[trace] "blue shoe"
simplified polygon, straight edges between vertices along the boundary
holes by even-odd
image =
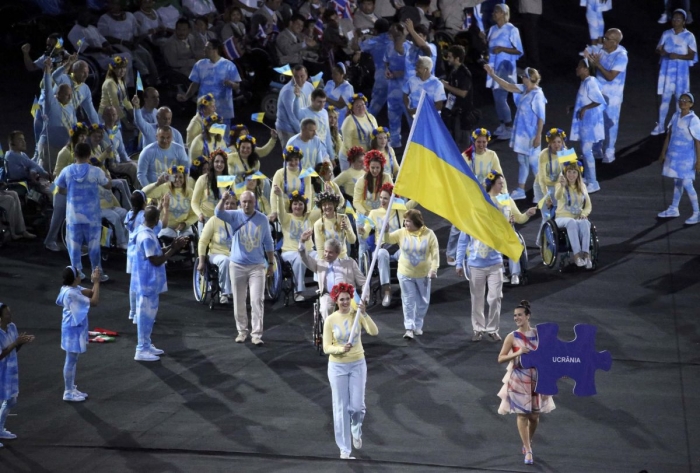
[[[656,215],[660,218],[674,218],[680,216],[680,214],[677,207],[670,206],[668,209]]]
[[[692,225],[696,224],[700,222],[700,212],[694,212],[691,217],[687,219],[684,223],[686,224],[684,225]]]
[[[590,181],[586,186],[586,187],[588,194],[591,194],[600,191],[600,186],[598,182],[596,181]]]
[[[526,198],[526,194],[524,189],[517,187],[519,188],[517,188],[511,192],[510,196],[512,200],[522,200]]]

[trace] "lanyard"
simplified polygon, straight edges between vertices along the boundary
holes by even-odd
[[[288,186],[287,173],[287,169],[285,165],[284,170],[284,191],[285,195],[288,195]],[[305,179],[299,179],[300,181],[300,193],[301,195],[305,195]]]

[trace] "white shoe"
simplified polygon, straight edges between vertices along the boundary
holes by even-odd
[[[497,136],[498,141],[499,140],[510,140],[512,136],[513,131],[513,127],[506,127],[504,133],[501,134]]]
[[[696,224],[700,222],[700,212],[694,212],[691,217],[684,221],[685,225],[692,225]]]
[[[6,440],[10,440],[18,438],[16,437],[18,436],[8,431],[3,429],[0,433],[0,439]],[[361,447],[361,439],[360,441],[360,445]],[[355,447],[358,448],[360,448],[359,447]]]
[[[593,266],[592,261],[590,257],[587,257],[585,261],[585,268],[590,270],[591,268],[592,270]]]
[[[501,123],[493,133],[493,136],[498,136],[501,134],[505,133],[506,128],[504,123]]]
[[[452,257],[447,257],[447,264],[450,266],[456,266],[456,259]]]
[[[665,133],[665,132],[664,128],[657,123],[657,124],[650,134],[652,136],[657,136]]]
[[[74,391],[64,391],[63,400],[67,402],[83,402],[85,401],[85,397],[75,394]]]
[[[87,393],[80,392],[77,388],[77,385],[73,385],[73,392],[78,395],[83,397],[86,399],[89,397]]]
[[[228,299],[226,295],[221,294],[219,300],[220,304],[226,304],[228,303]]]
[[[236,338],[235,341],[237,343],[243,343],[245,342],[247,337],[246,333],[240,332]]]
[[[681,215],[680,214],[677,207],[670,206],[668,209],[662,212],[657,215],[659,218],[673,218],[678,217]]]
[[[57,242],[52,242],[47,244],[46,243],[45,248],[48,250],[54,252],[59,252],[62,250],[61,249]]]
[[[347,453],[341,452],[340,457],[340,459],[355,459],[355,457],[350,456],[350,453]]]
[[[423,335],[423,333],[424,333],[422,329],[416,329],[413,331],[414,335],[419,336]]]
[[[602,160],[602,163],[607,164],[611,163],[615,161],[615,150],[613,149],[607,149],[604,156]]]
[[[403,338],[408,339],[413,339],[414,337],[414,335],[413,330],[406,330],[405,334],[404,334]]]
[[[258,337],[252,337],[251,340],[252,343],[257,346],[261,346],[265,343]]]
[[[153,355],[159,356],[164,354],[165,352],[162,350],[155,347],[152,343],[149,349],[149,353],[150,353]]]
[[[109,276],[103,273],[100,277],[100,282],[103,283],[108,281],[109,280]]]
[[[144,361],[149,362],[161,360],[159,356],[153,354],[146,350],[137,350],[135,354],[134,360],[139,361]]]
[[[660,24],[664,24],[668,22],[668,17],[666,13],[663,13],[660,17],[657,22]]]
[[[580,257],[576,257],[575,260],[575,262],[576,266],[580,267],[584,267],[586,263],[585,264],[585,259]]]
[[[391,304],[392,297],[391,292],[386,292],[382,300],[382,306],[385,307],[389,307]]]
[[[353,447],[358,450],[362,448],[362,441],[361,437],[355,438],[354,435],[352,439]]]
[[[526,194],[525,190],[519,187],[518,187],[510,193],[510,198],[513,200],[522,200],[526,198]]]
[[[510,284],[513,285],[518,285],[520,284],[520,280],[518,275],[513,275],[511,278]]]
[[[586,185],[586,187],[588,194],[591,194],[600,191],[600,186],[598,182],[591,182]]]
[[[305,301],[305,297],[300,293],[296,293],[294,297],[295,302],[301,302]]]

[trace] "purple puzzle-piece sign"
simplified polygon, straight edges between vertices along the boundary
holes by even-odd
[[[557,380],[562,377],[569,377],[575,381],[574,394],[580,396],[590,396],[596,394],[595,381],[595,370],[600,369],[607,371],[611,370],[612,360],[611,354],[607,351],[595,352],[595,346],[596,326],[585,324],[577,324],[574,328],[575,336],[574,340],[566,342],[558,338],[559,325],[552,323],[537,324],[537,331],[539,340],[538,349],[521,356],[521,365],[525,368],[537,368],[538,379],[535,389],[537,393],[545,395],[554,395],[558,393]]]

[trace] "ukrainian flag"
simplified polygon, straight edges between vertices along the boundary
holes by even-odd
[[[510,224],[485,191],[461,154],[436,110],[433,101],[423,93],[417,111],[404,157],[394,190],[395,194],[414,200],[424,207],[448,220],[459,229],[499,252],[517,261],[524,249]]]

